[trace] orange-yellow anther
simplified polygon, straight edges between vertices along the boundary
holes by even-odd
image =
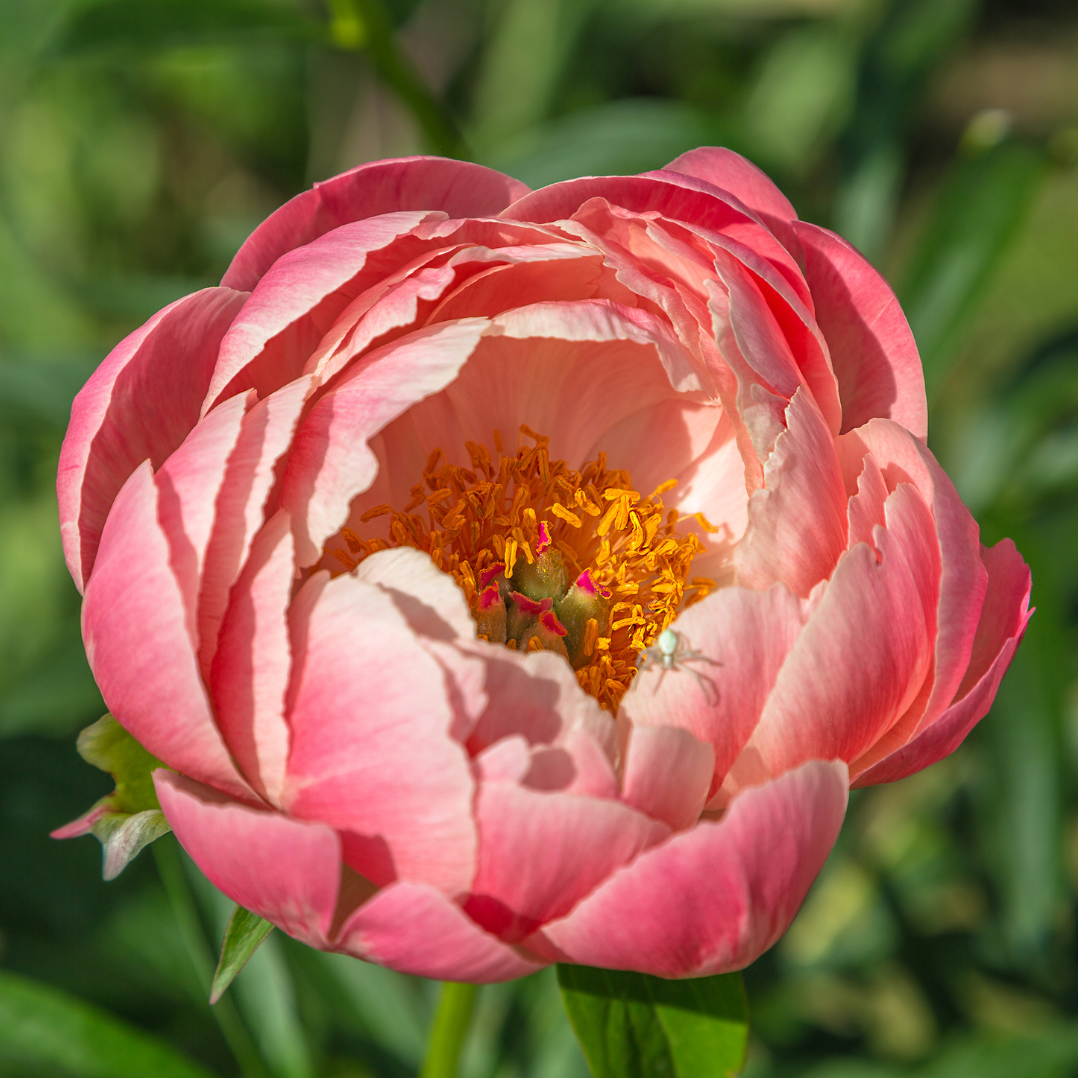
[[[682,608],[714,590],[715,582],[700,576],[689,581],[690,565],[702,546],[696,533],[679,534],[679,512],[665,509],[660,496],[676,484],[672,479],[642,498],[625,471],[609,468],[604,454],[574,470],[561,460],[550,460],[548,439],[522,426],[523,444],[513,453],[506,453],[500,432],[493,432],[496,459],[485,446],[467,442],[469,467],[449,463],[440,449],[433,452],[403,511],[379,504],[359,518],[365,524],[389,516],[379,527],[380,534],[365,538],[345,528],[327,550],[349,571],[371,553],[392,546],[410,546],[428,553],[437,566],[455,577],[489,640],[504,631],[492,623],[493,593],[487,596],[486,616],[480,617],[481,596],[495,578],[510,579],[519,566],[540,566],[539,555],[561,557],[569,582],[586,572],[609,603],[609,618],[587,617],[578,629],[573,660],[580,685],[613,712],[637,671],[636,661],[641,649],[651,645]],[[559,633],[538,634],[521,641],[526,650],[553,644]],[[698,513],[695,522],[707,532],[715,528]],[[516,639],[507,639],[506,646],[518,647]]]

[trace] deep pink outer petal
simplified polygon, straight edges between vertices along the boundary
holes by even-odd
[[[798,221],[793,226],[805,252],[805,275],[812,292],[817,321],[827,341],[843,407],[843,433],[876,418],[894,419],[923,441],[927,436],[927,405],[922,364],[909,325],[891,288],[866,259],[841,237],[818,226]]]
[[[466,916],[459,907],[433,888],[417,883],[397,883],[386,887],[353,913],[342,929],[334,949],[402,972],[434,979],[488,983],[508,980],[527,975],[541,968],[542,964],[528,959],[484,931]]]
[[[275,812],[245,807],[183,776],[157,769],[154,780],[161,807],[180,844],[219,890],[243,907],[277,925],[287,933],[315,947],[326,948],[339,890],[341,870],[339,838],[326,824],[300,822]]]
[[[310,243],[284,253],[255,285],[248,301],[221,343],[220,354],[202,407],[205,413],[219,398],[250,387],[256,389],[262,397],[298,376],[334,321],[351,300],[409,262],[424,245],[407,241],[411,232],[431,215],[420,212],[397,213],[344,225]]]
[[[788,927],[838,835],[846,807],[848,783],[846,766],[840,762],[813,761],[767,784],[742,792],[719,822],[704,821],[644,854],[616,873],[560,921],[551,922],[524,945],[551,960],[563,960],[615,969],[631,969],[667,977],[702,976],[743,968],[773,944]]]
[[[777,238],[798,258],[800,246],[791,225],[798,217],[795,209],[786,197],[768,176],[748,159],[724,147],[701,147],[683,154],[666,166],[663,171],[679,173],[706,181],[716,187],[731,193],[762,220]]]
[[[987,576],[979,541],[979,529],[950,480],[927,447],[898,424],[887,420],[874,420],[840,439],[840,453],[845,452],[842,443],[860,441],[869,449],[891,487],[904,480],[915,485],[933,515],[940,562],[933,683],[920,715],[909,716],[918,720],[906,734],[919,732],[937,718],[955,697],[968,668],[985,594]]]
[[[285,777],[290,735],[284,712],[291,662],[287,612],[293,587],[294,551],[288,514],[281,510],[255,537],[249,558],[233,588],[223,621],[209,681],[217,712],[220,729],[236,761],[252,785],[273,804],[279,804]]]
[[[60,455],[57,486],[61,531],[67,564],[81,593],[90,575],[104,522],[115,496],[136,467],[148,458],[156,469],[177,448],[196,423],[223,336],[247,298],[245,293],[213,287],[188,296],[167,307],[117,345],[74,399],[71,420]]]
[[[453,218],[493,216],[528,192],[526,185],[494,170],[466,162],[425,156],[371,162],[314,185],[312,189],[296,196],[264,221],[244,243],[221,281],[225,286],[250,290],[279,256],[343,224],[386,213],[411,210],[441,210]]]
[[[82,613],[83,636],[88,659],[107,706],[116,718],[148,751],[171,767],[237,796],[251,798],[251,791],[235,769],[215,724],[189,635],[183,597],[170,565],[170,547],[159,525],[157,491],[148,461],[135,471],[116,498],[104,528],[96,567],[86,591]]]
[[[1003,676],[1022,638],[1032,612],[1029,608],[1031,572],[1009,538],[982,552],[989,576],[988,587],[968,669],[954,704],[908,743],[855,777],[852,784],[858,787],[893,781],[918,771],[954,751],[973,727],[988,711]]]

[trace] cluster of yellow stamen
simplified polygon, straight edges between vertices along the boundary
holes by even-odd
[[[604,453],[577,471],[548,455],[549,439],[523,426],[520,432],[533,442],[506,454],[499,432],[493,432],[497,462],[486,447],[469,441],[470,468],[452,464],[439,449],[432,453],[405,509],[380,504],[361,516],[363,524],[388,515],[388,538],[365,538],[347,527],[340,533],[346,548],[331,551],[348,572],[374,551],[406,545],[428,553],[436,565],[457,579],[475,616],[484,572],[501,562],[509,579],[520,561],[534,564],[547,539],[562,557],[570,583],[586,570],[594,584],[610,599],[608,629],[600,634],[598,621],[589,622],[584,644],[585,660],[576,671],[580,685],[613,712],[637,671],[637,658],[672,621],[681,607],[703,597],[716,586],[714,580],[688,577],[692,561],[703,546],[695,533],[680,534],[677,510],[664,511],[661,495],[677,483],[672,479],[644,498],[634,489],[626,471],[608,468]],[[716,530],[699,513],[694,517],[703,530]],[[528,646],[541,647],[535,637]]]

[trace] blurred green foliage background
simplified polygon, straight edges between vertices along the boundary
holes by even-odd
[[[332,1078],[415,1075],[432,1011],[432,986],[348,959],[314,953],[275,933],[212,1012],[205,991],[230,905],[198,876],[169,835],[111,884],[102,883],[96,842],[52,843],[46,832],[77,815],[112,785],[74,754],[74,734],[104,710],[81,653],[77,596],[62,564],[52,483],[72,395],[112,345],[165,303],[217,279],[253,225],[307,184],[369,159],[433,150],[477,158],[537,186],[576,174],[644,171],[698,144],[726,143],[768,169],[807,219],[837,228],[879,266],[899,291],[922,351],[931,401],[931,443],[979,520],[986,543],[1010,534],[1033,567],[1036,617],[992,712],[955,756],[900,784],[856,793],[839,845],[786,939],[746,973],[753,1013],[752,1078],[1058,1078],[1078,1074],[1078,655],[1078,8],[1068,0],[423,0],[0,0],[0,1076]],[[549,973],[483,991],[465,1059],[464,1078],[574,1078],[586,1074]]]

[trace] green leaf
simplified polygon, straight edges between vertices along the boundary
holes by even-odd
[[[557,965],[558,977],[565,1005],[594,1078],[725,1078],[738,1072],[744,1064],[748,1032],[747,1004],[740,973],[681,980],[668,980],[643,974],[570,965]]]
[[[1005,143],[959,162],[946,183],[919,246],[913,256],[898,292],[918,345],[925,370],[926,385],[930,395],[943,381],[969,318],[977,306],[1047,171],[1044,154],[1018,143]]]
[[[324,40],[327,32],[320,24],[288,6],[251,0],[96,0],[73,6],[43,51],[44,59],[59,59],[115,48],[165,48],[249,38],[254,34],[265,33],[303,40]]]
[[[216,1003],[274,927],[271,923],[237,905],[227,926],[218,963],[211,986],[210,1003]]]
[[[5,971],[0,974],[0,1061],[38,1073],[71,1075],[77,1078],[141,1078],[150,1074],[156,1078],[209,1078],[208,1072],[190,1062],[164,1042],[64,993]]]

